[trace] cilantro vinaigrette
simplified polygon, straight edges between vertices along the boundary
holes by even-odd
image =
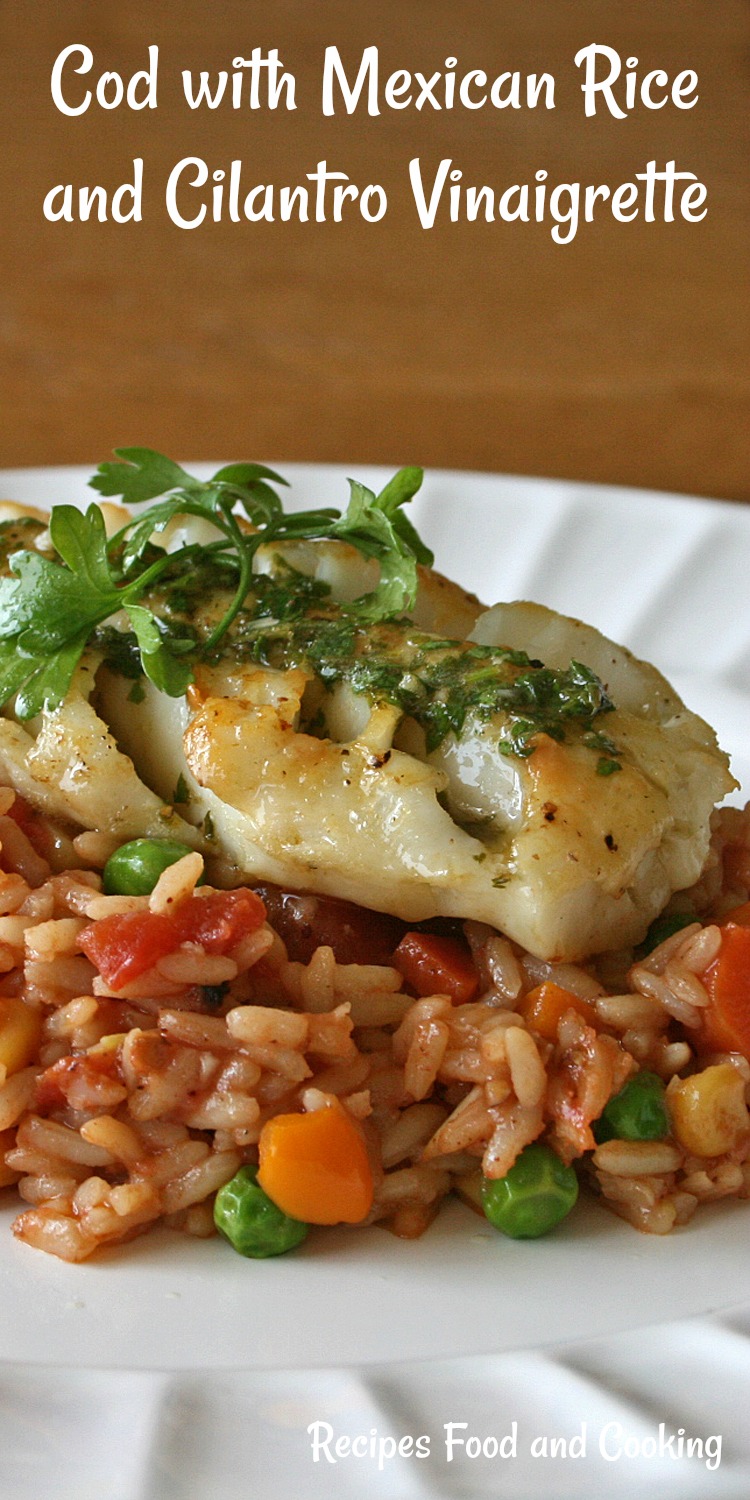
[[[98,503],[83,513],[68,505],[53,506],[48,528],[32,520],[5,522],[0,536],[0,703],[14,702],[15,714],[24,721],[63,702],[84,651],[94,645],[112,669],[133,680],[132,701],[140,701],[144,676],[169,696],[183,696],[194,676],[194,665],[229,653],[275,666],[305,665],[328,687],[342,680],[372,702],[391,703],[423,728],[429,753],[450,733],[458,735],[469,715],[483,723],[499,712],[505,717],[497,748],[504,754],[528,757],[540,732],[560,741],[574,723],[597,758],[597,773],[607,776],[620,769],[617,747],[593,723],[613,706],[596,674],[579,662],[557,671],[519,651],[436,638],[414,628],[407,617],[416,598],[419,564],[430,566],[434,559],[403,510],[422,484],[422,469],[409,466],[398,471],[378,495],[353,479],[346,513],[330,508],[285,514],[278,491],[287,481],[261,464],[239,463],[220,468],[208,481],[198,481],[170,459],[147,448],[122,448],[89,481],[101,497],[119,497],[139,511],[109,539]],[[280,578],[254,572],[254,561],[261,545],[306,540],[347,542],[379,566],[376,587],[345,605],[332,600],[328,586],[287,567]],[[158,543],[177,517],[196,517],[212,523],[216,539],[171,552]],[[222,601],[219,616],[208,625],[198,616],[198,602],[210,595]]]

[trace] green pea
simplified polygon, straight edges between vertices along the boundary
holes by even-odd
[[[140,838],[122,845],[110,857],[103,869],[103,889],[106,894],[115,895],[141,896],[150,894],[164,870],[193,851],[188,846],[174,840],[155,838]]]
[[[663,1081],[654,1072],[642,1071],[630,1079],[618,1093],[610,1099],[601,1116],[593,1125],[593,1133],[598,1144],[614,1138],[633,1141],[662,1139],[669,1134],[670,1124],[665,1099],[665,1087]]]
[[[546,1234],[565,1218],[575,1205],[578,1195],[578,1180],[573,1168],[565,1165],[551,1148],[541,1143],[533,1143],[524,1149],[505,1177],[494,1180],[484,1178],[482,1185],[482,1203],[485,1215],[493,1226],[514,1239],[536,1238]]]
[[[243,1166],[217,1194],[214,1209],[214,1221],[217,1228],[239,1254],[253,1258],[265,1258],[285,1253],[300,1244],[308,1234],[308,1225],[287,1215],[277,1207],[256,1181],[257,1167]]]

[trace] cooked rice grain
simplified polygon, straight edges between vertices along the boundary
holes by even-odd
[[[748,899],[750,815],[733,810],[717,817],[712,855],[694,892],[696,919],[635,964],[631,954],[607,955],[589,966],[548,963],[525,953],[481,923],[465,924],[480,979],[480,998],[460,1005],[439,994],[416,999],[404,991],[402,975],[391,965],[339,964],[331,947],[320,945],[306,964],[289,960],[283,941],[267,923],[218,956],[188,942],[115,993],[79,952],[83,926],[128,911],[165,913],[194,893],[201,898],[202,857],[193,852],[166,869],[150,897],[102,896],[99,870],[116,846],[109,837],[84,832],[74,838],[75,853],[95,868],[52,873],[9,814],[13,795],[0,789],[0,832],[7,871],[0,872],[0,988],[38,1011],[44,1022],[40,1049],[9,1059],[0,1088],[0,1182],[13,1183],[30,1206],[14,1226],[24,1241],[76,1262],[161,1220],[197,1236],[212,1233],[212,1197],[244,1161],[255,1161],[263,1123],[279,1112],[324,1108],[337,1098],[362,1125],[372,1157],[376,1194],[370,1220],[384,1220],[401,1236],[423,1232],[446,1193],[480,1161],[487,1177],[502,1177],[528,1143],[544,1137],[565,1161],[580,1161],[604,1201],[639,1228],[659,1234],[687,1221],[700,1202],[750,1194],[750,1141],[743,1089],[750,1085],[750,1063],[736,1055],[700,1060],[693,1044],[709,997],[701,977],[719,951],[726,902]],[[683,1082],[695,1077],[701,1098],[717,1076],[732,1083],[736,1122],[731,1134],[710,1136],[730,1148],[702,1158],[674,1135],[663,1141],[594,1143],[591,1125],[637,1067],[652,1069],[668,1082],[678,1125]],[[524,994],[546,979],[595,1006],[598,1022],[590,1027],[571,1008],[552,1039],[538,1036],[520,1016]]]

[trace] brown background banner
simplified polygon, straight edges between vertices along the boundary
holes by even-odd
[[[115,445],[145,443],[182,457],[412,462],[629,483],[736,498],[750,498],[749,468],[747,104],[748,6],[741,0],[413,0],[248,3],[244,0],[97,3],[93,0],[5,0],[0,6],[0,366],[2,370],[1,465],[99,461]],[[580,227],[572,244],[554,244],[548,224],[449,223],[422,230],[409,189],[408,162],[418,154],[431,173],[445,155],[477,186],[531,182],[539,168],[556,181],[618,183],[670,158],[708,184],[708,216],[701,224],[617,224],[609,212]],[[244,183],[300,184],[321,158],[359,184],[382,183],[390,209],[378,225],[348,212],[344,223],[209,223],[188,232],[170,222],[163,201],[168,172],[187,154],[203,157],[212,171],[241,157]],[[557,109],[414,111],[321,115],[320,88],[324,48],[335,44],[353,74],[364,46],[378,45],[383,76],[399,68],[431,74],[455,55],[459,70],[552,72],[557,82]],[[605,42],[649,68],[698,71],[700,103],[690,111],[637,109],[626,119],[585,118],[574,54],[590,42]],[[297,81],[298,110],[189,110],[182,94],[181,69],[225,69],[255,46],[276,47]],[[99,110],[66,119],[52,104],[49,78],[56,55],[71,42],[92,48],[95,71],[74,84],[81,91],[108,68],[128,76],[146,65],[148,43],[160,45],[158,110]],[[131,174],[135,155],[145,162],[143,223],[48,223],[41,212],[45,194],[58,181],[115,187]]]

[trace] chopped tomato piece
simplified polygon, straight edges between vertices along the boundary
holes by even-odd
[[[700,1037],[705,1050],[738,1051],[750,1059],[750,927],[735,922],[732,917],[722,928],[721,948],[716,958],[701,975],[702,981],[710,996],[710,1004],[702,1011]]]
[[[81,949],[99,971],[111,989],[117,990],[132,982],[179,946],[180,938],[171,918],[146,911],[134,911],[123,914],[105,917],[84,928],[78,937]]]
[[[70,1091],[84,1079],[92,1090],[103,1080],[116,1081],[119,1077],[117,1056],[115,1052],[100,1052],[96,1053],[79,1053],[63,1057],[49,1067],[36,1078],[33,1106],[38,1113],[45,1115],[61,1109],[70,1102]]]
[[[122,989],[184,943],[194,943],[210,954],[221,954],[235,946],[244,936],[257,930],[265,919],[265,909],[261,900],[254,892],[244,888],[232,891],[209,891],[204,897],[192,896],[180,903],[172,914],[166,915],[143,910],[102,918],[82,930],[79,940],[82,950],[99,971],[112,991]]]
[[[193,896],[182,902],[170,917],[178,934],[178,943],[191,942],[199,945],[209,954],[220,954],[232,948],[245,936],[258,930],[265,920],[266,910],[261,898],[252,890],[241,888],[233,891],[210,891],[203,897]]]
[[[38,854],[45,859],[49,856],[52,842],[48,828],[45,822],[27,800],[16,793],[13,802],[6,815],[13,820]],[[0,869],[10,868],[0,853]]]
[[[725,847],[722,858],[725,886],[730,889],[738,887],[747,888],[750,869],[750,858],[747,850],[744,846],[730,843]]]
[[[396,949],[392,961],[410,987],[420,996],[440,994],[449,996],[454,1003],[466,1003],[474,997],[479,987],[479,977],[468,949],[455,939],[436,934],[411,931],[406,934]]]
[[[517,1008],[529,1027],[548,1040],[556,1042],[560,1020],[571,1008],[587,1025],[597,1028],[597,1013],[593,1006],[584,1000],[551,981],[545,981],[527,993]]]

